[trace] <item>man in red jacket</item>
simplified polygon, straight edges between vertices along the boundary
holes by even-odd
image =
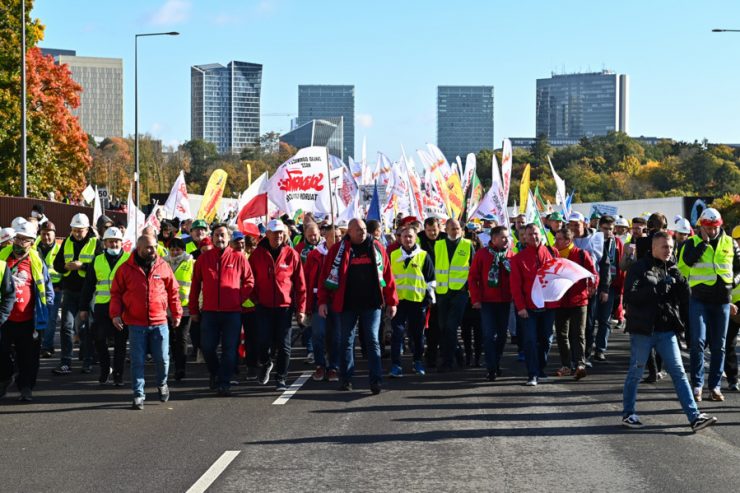
[[[111,297],[109,313],[115,328],[120,331],[124,330],[124,324],[129,328],[129,336],[133,398],[133,409],[143,410],[145,395],[144,367],[146,355],[151,354],[156,366],[157,384],[160,402],[166,402],[169,398],[169,391],[167,381],[169,362],[169,331],[167,321],[167,308],[171,312],[174,325],[178,326],[183,313],[178,293],[179,286],[169,265],[161,258],[157,256],[157,238],[149,235],[138,238],[136,249],[126,262],[121,265],[115,274],[111,288]]]
[[[267,237],[261,241],[250,256],[249,261],[258,289],[253,291],[251,297],[256,306],[257,336],[257,349],[261,367],[257,382],[263,385],[268,382],[273,363],[270,356],[270,347],[277,351],[276,390],[283,391],[287,389],[286,380],[289,366],[291,349],[291,312],[295,308],[297,324],[302,324],[305,318],[306,304],[306,286],[300,254],[287,243],[288,237],[287,228],[281,220],[275,219],[267,223]]]
[[[524,228],[525,238],[525,248],[512,258],[511,265],[511,286],[512,296],[518,316],[524,320],[523,335],[525,358],[528,374],[527,386],[536,386],[539,381],[546,379],[545,368],[552,340],[554,315],[554,304],[547,303],[544,308],[538,308],[534,303],[531,296],[532,288],[539,268],[556,256],[555,251],[544,245],[539,227],[535,224],[530,223]]]
[[[236,366],[237,350],[241,328],[241,317],[242,305],[249,297],[254,286],[254,280],[252,271],[245,255],[229,247],[230,231],[226,224],[221,223],[214,226],[212,233],[213,249],[203,252],[196,261],[189,298],[189,308],[192,320],[200,322],[201,334],[201,348],[210,374],[209,387],[213,390],[217,390],[219,396],[230,396],[230,380]],[[217,352],[219,341],[221,345],[221,357],[220,362]],[[200,304],[201,291],[203,295],[203,305]]]
[[[487,375],[488,381],[495,381],[500,372],[500,363],[506,340],[511,304],[510,276],[511,268],[510,264],[512,255],[510,248],[510,238],[508,229],[504,226],[498,226],[491,229],[489,244],[475,253],[468,276],[468,285],[472,308],[480,311]]]
[[[347,236],[340,242],[334,245],[328,253],[323,266],[318,293],[319,313],[320,317],[328,317],[330,308],[340,332],[340,390],[352,390],[352,378],[354,371],[354,350],[355,326],[357,322],[364,329],[369,366],[370,389],[375,396],[381,392],[382,373],[379,334],[382,307],[385,306],[389,317],[395,316],[398,298],[389,260],[385,251],[379,242],[368,236],[365,222],[360,219],[352,219],[348,225]]]
[[[590,278],[579,281],[566,292],[560,301],[555,313],[555,321],[557,340],[561,362],[561,368],[555,373],[559,376],[568,376],[573,373],[572,368],[575,363],[575,370],[574,377],[578,380],[586,376],[585,341],[588,302],[590,297],[594,294],[598,280],[598,275],[593,260],[588,252],[575,246],[573,242],[573,234],[571,230],[564,228],[557,231],[555,235],[555,247],[558,251],[560,257],[570,260],[583,267],[594,275],[595,281]]]
[[[325,318],[319,316],[317,298],[321,272],[328,252],[334,244],[340,242],[342,238],[340,230],[336,225],[331,225],[326,229],[325,236],[326,240],[309,253],[304,269],[307,287],[307,317],[311,316],[312,338],[316,368],[311,378],[317,382],[325,379],[330,382],[338,382],[339,356],[340,351],[339,344],[339,335],[331,317]]]

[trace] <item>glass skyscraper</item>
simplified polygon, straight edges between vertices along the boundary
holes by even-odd
[[[343,151],[343,117],[336,118],[320,119],[312,120],[291,130],[291,131],[280,136],[280,141],[288,144],[299,149],[312,146],[324,146],[328,148],[328,153],[341,159]]]
[[[354,103],[355,91],[353,85],[298,85],[298,112],[297,125],[303,125],[314,120],[324,120],[335,122],[341,117],[343,122],[341,135],[343,139],[342,154],[336,156],[345,161],[349,155],[355,157],[354,146],[355,141],[354,124]]]
[[[494,86],[438,86],[437,103],[437,145],[450,163],[459,155],[464,163],[467,153],[476,153],[483,149],[492,149],[494,144]]]
[[[215,144],[219,153],[238,153],[246,147],[255,147],[259,145],[260,129],[260,104],[262,65],[232,60],[226,67],[220,64],[198,65],[191,67],[191,138],[204,140]]]
[[[76,109],[72,110],[72,114],[78,117],[82,129],[96,138],[119,137],[123,135],[123,60],[118,58],[108,58],[76,56],[76,52],[72,50],[65,50],[42,48],[42,54],[54,56],[55,63],[60,65],[64,64],[68,66],[73,80],[82,86],[82,91],[80,95],[80,106]]]
[[[628,132],[628,109],[629,97],[628,76],[606,71],[591,73],[554,75],[550,78],[536,80],[536,136],[544,135],[549,139],[576,139],[606,134],[611,131]]]

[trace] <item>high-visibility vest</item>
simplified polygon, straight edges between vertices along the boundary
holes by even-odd
[[[31,249],[28,253],[31,267],[32,278],[36,287],[36,291],[40,299],[42,305],[46,306],[47,301],[46,296],[45,284],[43,272],[44,262],[35,250]],[[6,262],[12,251],[12,245],[8,245],[0,251],[0,261]]]
[[[189,303],[189,295],[191,288],[195,262],[196,261],[191,258],[181,262],[178,266],[174,273],[174,275],[179,285],[179,289],[178,291],[181,304],[183,308],[187,307]]]
[[[727,284],[733,285],[733,259],[734,255],[733,244],[733,239],[724,233],[721,233],[716,250],[710,244],[696,263],[689,267],[688,276],[689,286],[693,287],[700,284],[711,286],[715,284],[718,276]],[[686,241],[692,241],[695,247],[703,240],[700,236],[696,235]],[[685,251],[685,247],[680,254],[682,258]]]
[[[190,237],[185,242],[185,249],[186,253],[191,254],[196,250],[198,249],[197,245],[196,245],[194,240]]]
[[[405,300],[413,302],[419,302],[423,301],[426,294],[427,283],[423,274],[423,267],[427,256],[427,252],[422,250],[409,260],[407,267],[403,265],[407,262],[402,257],[402,249],[400,248],[391,253],[390,259],[391,265],[391,270],[395,280],[397,293],[399,300]]]
[[[78,260],[83,264],[92,263],[95,257],[95,252],[97,244],[97,238],[94,237],[89,239],[80,251]],[[63,252],[65,263],[74,261],[74,247],[71,239],[69,238],[64,239]],[[84,278],[86,273],[84,267],[76,271],[80,277]],[[69,276],[73,271],[67,271],[63,274],[63,278]]]
[[[690,266],[686,265],[683,259],[683,253],[685,249],[686,241],[679,248],[677,254],[677,261],[676,266],[683,276],[688,279],[690,272]]]
[[[157,255],[163,258],[167,256],[169,252],[168,251],[161,242],[158,242],[157,247]]]
[[[448,257],[447,242],[446,238],[435,242],[435,262],[436,286],[435,290],[437,294],[444,294],[451,290],[461,290],[467,281],[472,253],[472,242],[462,237],[453,255],[451,263]]]
[[[53,265],[56,257],[61,248],[60,244],[55,242],[54,246],[51,248],[44,259],[52,282],[55,284],[60,282],[62,277],[61,274],[54,269]]]
[[[7,265],[5,261],[1,260],[0,261],[0,281],[2,281]]]
[[[112,269],[111,269],[105,253],[96,256],[93,266],[97,280],[95,298],[95,304],[102,304],[109,303],[111,299],[111,293],[110,293],[112,281],[118,269],[130,256],[129,252],[124,251]]]
[[[740,300],[740,285],[738,285],[732,290],[731,295],[731,301],[733,304],[737,304]]]

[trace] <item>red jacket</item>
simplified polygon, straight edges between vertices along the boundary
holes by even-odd
[[[111,299],[109,309],[110,318],[121,317],[126,325],[150,326],[163,324],[167,323],[167,312],[168,306],[173,318],[181,318],[183,313],[178,292],[179,286],[169,265],[160,256],[156,259],[147,276],[141,267],[135,263],[134,254],[120,266],[115,275],[111,287]]]
[[[250,256],[249,261],[255,277],[255,283],[258,288],[253,291],[251,298],[254,303],[269,308],[294,306],[298,313],[305,313],[306,307],[306,285],[299,253],[287,244],[282,246],[276,260],[274,260],[269,250],[269,241],[266,237],[258,245]]]
[[[307,306],[308,312],[313,312],[316,307],[318,296],[319,281],[321,276],[321,272],[326,258],[326,245],[321,245],[310,252],[305,263],[304,270],[307,288]]]
[[[189,300],[189,308],[191,315],[197,315],[202,311],[235,312],[241,312],[243,303],[249,298],[254,286],[254,278],[248,261],[244,254],[227,247],[222,251],[215,248],[201,254],[195,264]],[[200,306],[199,301],[201,290],[203,294],[203,305]]]
[[[512,297],[517,311],[524,309],[537,309],[531,298],[531,294],[532,286],[538,270],[547,260],[557,257],[557,253],[554,249],[550,249],[544,245],[540,245],[537,249],[528,246],[512,257],[511,264],[511,273],[510,280]],[[544,308],[553,308],[557,307],[557,303],[551,303],[547,302]]]
[[[598,273],[591,257],[587,251],[574,246],[571,250],[567,258],[570,260],[583,267],[590,272],[595,275],[595,280],[583,279],[574,284],[564,295],[559,302],[558,307],[567,308],[586,306],[589,300],[589,287],[595,288],[598,284]]]
[[[326,304],[331,306],[332,311],[339,313],[343,311],[343,307],[345,295],[347,271],[349,263],[349,258],[351,250],[350,240],[346,238],[332,246],[324,260],[319,281],[318,292],[318,305]],[[391,271],[390,262],[385,250],[377,240],[373,240],[374,245],[379,247],[382,257],[383,269],[382,274],[386,285],[382,289],[379,282],[376,286],[381,290],[381,298],[386,306],[394,306],[398,305],[398,300],[394,278]],[[330,290],[325,286],[324,282],[329,276],[335,258],[342,243],[345,243],[344,258],[341,264],[341,269],[339,277],[339,287],[335,290]],[[374,288],[368,285],[368,289],[374,289]]]
[[[469,271],[468,282],[468,286],[471,304],[482,302],[489,303],[494,302],[499,303],[503,302],[507,303],[511,301],[510,278],[510,274],[502,266],[499,270],[500,280],[499,287],[489,287],[488,282],[488,276],[494,257],[487,247],[478,250],[475,254]],[[512,253],[509,249],[506,256],[511,261]]]

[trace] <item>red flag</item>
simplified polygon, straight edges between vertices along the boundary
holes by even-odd
[[[237,219],[237,223],[241,231],[245,233],[243,224],[245,220],[253,218],[267,215],[268,211],[268,202],[267,193],[262,193],[255,196],[246,204],[244,206],[239,213]]]

